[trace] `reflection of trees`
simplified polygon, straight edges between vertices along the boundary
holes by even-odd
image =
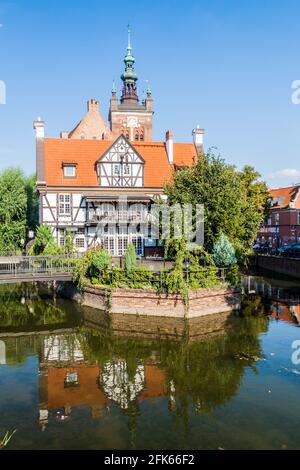
[[[108,365],[122,363],[127,376],[123,383],[123,391],[118,400],[112,393],[111,398],[120,404],[121,408],[126,409],[126,414],[138,415],[138,404],[136,398],[137,394],[129,395],[128,380],[135,382],[141,363],[154,363],[165,371],[166,377],[166,387],[169,398],[171,409],[176,410],[176,416],[184,423],[188,424],[189,416],[189,406],[192,404],[198,413],[208,413],[229,401],[238,392],[246,366],[255,369],[255,362],[261,355],[259,335],[267,330],[269,320],[263,316],[259,317],[235,318],[228,333],[220,337],[199,342],[189,342],[187,338],[179,342],[134,340],[114,337],[113,333],[108,330],[101,332],[85,329],[80,332],[80,344],[83,349],[86,360],[95,362],[105,370],[106,384],[117,384],[122,379],[116,368],[110,367],[110,375],[108,371]],[[107,392],[107,388],[102,381],[103,389]],[[136,392],[140,387],[136,384]]]
[[[3,330],[15,328],[22,330],[33,329],[39,327],[46,326],[50,327],[55,325],[70,324],[78,323],[79,319],[79,313],[76,304],[67,303],[59,300],[54,302],[48,298],[43,298],[39,295],[39,291],[37,285],[27,284],[18,284],[10,286],[1,286],[0,291],[0,328]]]
[[[245,296],[242,303],[242,312],[243,316],[258,316],[267,315],[271,313],[271,309],[272,301],[266,297],[264,297],[257,295],[250,294]]]
[[[24,336],[20,337],[9,337],[4,339],[5,344],[6,348],[6,361],[7,365],[11,366],[20,365],[25,362],[29,356],[36,355],[40,349],[42,345],[43,338],[38,336]]]

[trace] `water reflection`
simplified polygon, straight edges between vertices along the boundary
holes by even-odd
[[[164,398],[170,412],[175,413],[187,425],[190,412],[189,408],[191,402],[196,413],[208,413],[227,402],[237,393],[246,367],[255,367],[255,359],[250,358],[262,356],[258,334],[267,330],[267,319],[263,318],[258,322],[250,318],[244,320],[242,328],[237,326],[237,319],[230,319],[227,314],[227,323],[224,329],[217,328],[218,335],[204,341],[190,341],[188,334],[175,341],[165,339],[147,340],[128,339],[117,335],[111,327],[104,329],[102,324],[99,330],[84,327],[73,333],[54,334],[39,336],[6,337],[2,339],[7,351],[6,361],[10,364],[21,364],[28,355],[37,354],[39,358],[39,423],[44,432],[53,420],[67,421],[76,408],[82,406],[89,407],[91,419],[99,419],[115,405],[129,418],[130,432],[134,432],[140,411],[140,405],[143,401]],[[244,353],[244,360],[236,360],[236,354]],[[204,323],[202,319],[201,331],[204,336]],[[192,325],[188,325],[189,333]]]
[[[0,291],[0,390],[6,387],[8,391],[0,396],[0,413],[5,417],[0,427],[0,431],[20,423],[21,432],[13,438],[17,448],[36,448],[42,435],[48,437],[39,444],[43,448],[97,448],[141,448],[150,439],[149,435],[142,437],[141,429],[154,424],[151,415],[157,408],[163,420],[160,425],[162,448],[167,448],[168,434],[173,437],[169,445],[187,449],[187,435],[191,446],[195,446],[196,438],[191,431],[195,419],[205,419],[233,402],[233,398],[238,396],[244,380],[249,370],[257,375],[264,356],[261,337],[268,333],[271,318],[296,318],[299,306],[289,297],[284,299],[282,291],[274,293],[270,286],[265,287],[270,295],[258,295],[258,289],[244,298],[243,318],[226,313],[187,321],[176,319],[156,319],[152,322],[142,317],[118,315],[112,317],[89,308],[81,309],[73,303],[57,299],[51,299],[42,291],[24,291],[27,287],[19,286],[8,291]],[[2,367],[14,370],[14,377],[22,383],[24,375],[28,369],[33,382],[35,401],[25,401],[26,393],[13,385],[5,385],[1,377]],[[94,442],[95,426],[103,431],[102,441]],[[15,406],[23,397],[23,405]],[[31,406],[31,419],[27,418]]]
[[[281,320],[293,324],[300,325],[300,292],[299,285],[290,285],[289,283],[282,281],[276,281],[249,276],[243,280],[247,296],[244,299],[242,310],[244,315],[266,315],[277,320]]]

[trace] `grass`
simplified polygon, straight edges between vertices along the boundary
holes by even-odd
[[[7,431],[3,439],[1,440],[0,441],[0,450],[5,448],[9,443],[13,436],[16,432],[18,430],[15,430],[11,433],[8,432],[10,431]]]

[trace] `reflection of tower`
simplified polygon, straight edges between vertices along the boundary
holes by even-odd
[[[169,386],[169,410],[173,412],[174,411],[176,410],[176,389],[175,384],[173,380],[171,380]]]
[[[110,399],[119,405],[128,417],[128,426],[130,434],[131,444],[131,448],[135,450],[136,444],[136,440],[137,418],[139,415],[138,397],[145,387],[145,369],[143,364],[137,365],[134,374],[130,376],[128,368],[127,362],[123,360],[107,362],[104,366],[102,372],[99,378],[99,383],[108,397]]]
[[[6,365],[6,346],[4,342],[4,341],[1,340],[0,343],[0,365]]]

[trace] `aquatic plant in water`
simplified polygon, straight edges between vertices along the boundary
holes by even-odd
[[[13,436],[17,431],[18,430],[15,430],[11,433],[8,432],[10,431],[7,431],[4,437],[0,442],[0,450],[5,448],[9,443]]]

